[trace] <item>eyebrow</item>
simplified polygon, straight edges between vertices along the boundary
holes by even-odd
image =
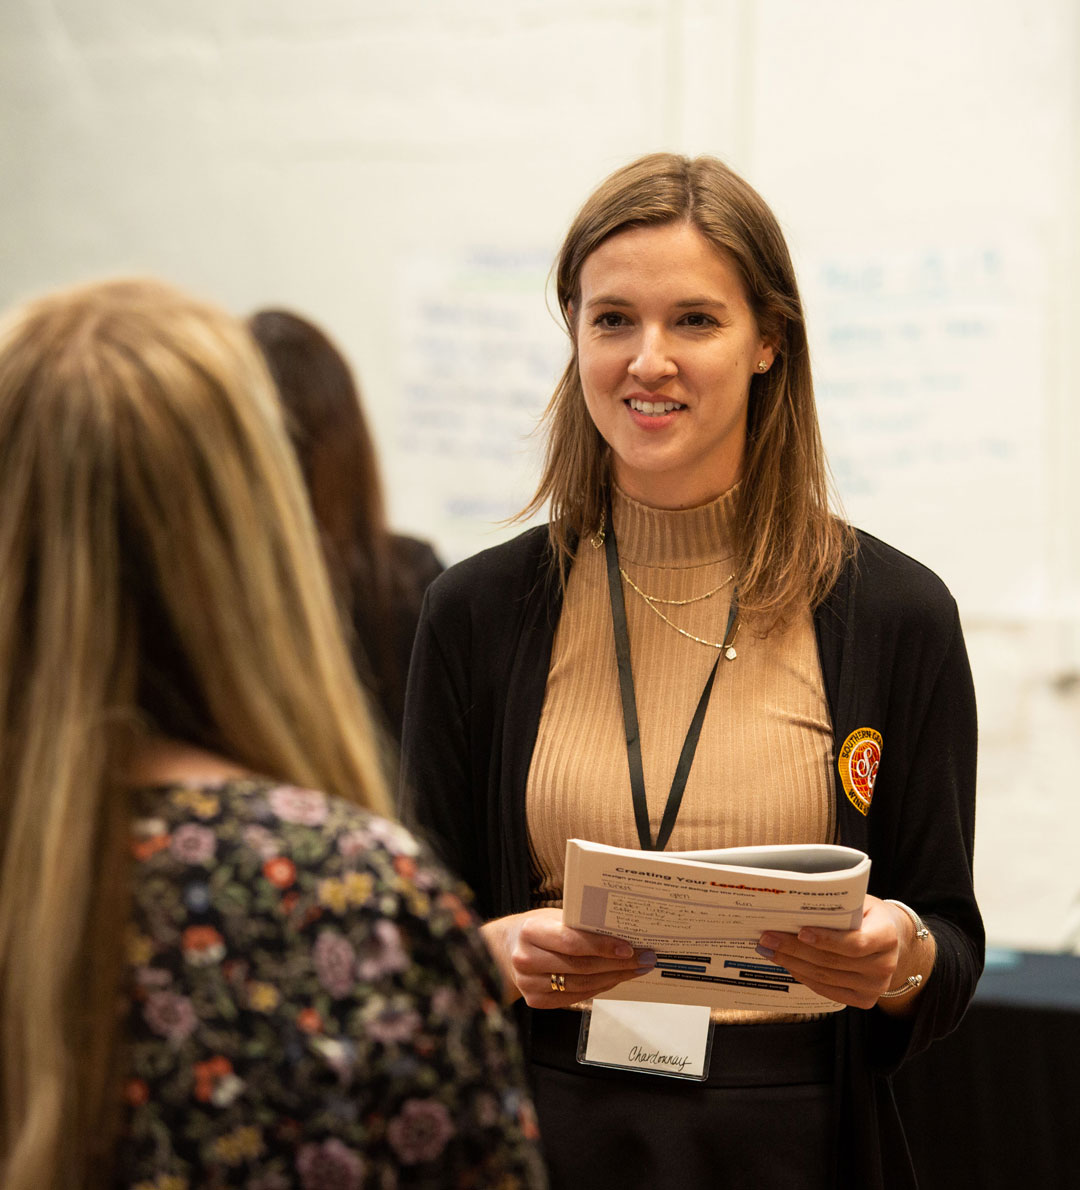
[[[674,303],[675,308],[684,309],[707,307],[726,311],[728,307],[727,303],[719,299],[701,296],[684,299]],[[612,295],[605,295],[592,299],[586,303],[587,309],[602,305],[628,308],[634,304],[627,299]]]
[[[729,309],[727,303],[717,298],[710,298],[702,296],[683,300],[675,303],[676,308],[710,307],[725,310]]]

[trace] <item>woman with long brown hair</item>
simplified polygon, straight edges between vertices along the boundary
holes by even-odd
[[[799,291],[780,226],[760,195],[716,158],[652,154],[617,171],[584,203],[558,255],[556,285],[571,357],[547,411],[547,462],[530,512],[548,506],[549,524],[454,567],[430,587],[414,651],[402,749],[408,813],[477,891],[485,932],[522,1019],[554,1186],[659,1188],[706,1185],[808,1190],[908,1187],[915,1184],[887,1079],[895,1065],[958,1023],[981,971],[983,934],[972,886],[975,744],[974,698],[956,607],[940,581],[917,563],[847,525],[831,511]],[[618,939],[564,927],[560,910],[566,840],[573,837],[645,850],[842,842],[871,855],[870,889],[860,929],[763,933],[758,967],[772,980],[793,978],[821,997],[821,1011],[801,1016],[749,1005],[712,1011],[712,1065],[702,1083],[578,1063],[581,1005],[656,966],[657,956]]]
[[[368,712],[349,661],[274,386],[244,326],[226,314],[154,281],[115,281],[55,294],[21,306],[0,322],[0,838],[0,1176],[5,1190],[81,1190],[85,1187],[344,1186],[541,1185],[512,1033],[495,1006],[496,979],[457,888],[392,821]]]
[[[340,350],[322,330],[307,319],[284,309],[266,309],[254,313],[247,322],[266,360],[287,412],[286,423],[308,490],[327,565],[345,621],[357,670],[395,743],[400,737],[406,676],[423,592],[444,567],[426,541],[389,531],[377,455],[351,368]]]

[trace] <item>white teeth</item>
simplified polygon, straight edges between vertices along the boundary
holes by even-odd
[[[680,403],[669,401],[652,402],[631,398],[629,402],[630,407],[635,411],[649,415],[659,415],[683,408]]]

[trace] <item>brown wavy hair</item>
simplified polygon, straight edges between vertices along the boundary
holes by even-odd
[[[550,540],[565,573],[578,539],[598,528],[611,479],[610,451],[587,412],[579,374],[574,311],[580,304],[580,279],[585,260],[607,239],[623,230],[684,222],[693,226],[737,268],[760,331],[778,353],[770,370],[751,379],[746,446],[738,493],[739,606],[765,630],[787,620],[799,607],[816,606],[826,595],[854,547],[854,532],[830,510],[830,486],[817,418],[803,310],[788,249],[775,216],[758,193],[717,158],[657,153],[638,159],[610,175],[585,202],[568,231],[555,266],[557,301],[570,338],[571,357],[543,416],[548,435],[545,461],[538,487],[522,518],[548,506]]]
[[[324,791],[385,813],[389,800],[368,713],[344,644],[303,487],[271,378],[245,327],[227,314],[155,281],[115,281],[59,293],[25,305],[0,321],[0,737],[0,1182],[6,1190],[65,1190],[109,1183],[117,997],[126,913],[128,813],[124,772],[132,748],[148,731],[212,749],[257,773]]]

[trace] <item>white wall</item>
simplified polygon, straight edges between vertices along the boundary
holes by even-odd
[[[0,9],[0,302],[88,276],[127,271],[162,273],[240,310],[285,303],[328,326],[354,360],[381,445],[397,525],[433,537],[452,559],[506,536],[494,522],[528,498],[537,445],[528,439],[561,361],[564,343],[545,303],[544,278],[566,223],[587,191],[614,166],[653,148],[718,153],[747,176],[781,215],[800,269],[810,322],[824,431],[845,506],[853,520],[934,566],[960,599],[979,691],[983,723],[977,875],[992,941],[1054,950],[1080,938],[1080,799],[1073,788],[1080,765],[1080,407],[1072,328],[1080,323],[1077,83],[1080,23],[1070,0],[815,0],[416,0],[408,6],[363,0],[188,0],[8,0]]]

